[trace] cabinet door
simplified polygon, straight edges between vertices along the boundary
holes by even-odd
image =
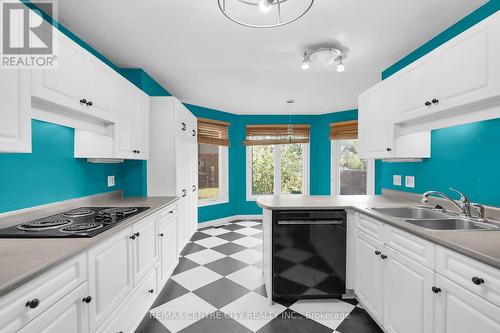
[[[56,34],[56,38],[58,53],[57,68],[51,69],[33,69],[33,96],[40,99],[57,105],[84,112],[87,108],[79,101],[85,98],[82,89],[83,71],[82,67],[83,63],[83,52],[80,46],[79,46],[63,34],[54,29],[52,32]]]
[[[132,241],[129,237],[133,234],[131,227],[120,232],[111,238],[100,243],[88,251],[89,267],[89,284],[90,294],[94,300],[90,304],[90,326],[92,331],[99,327],[124,300],[131,291],[133,287],[133,271],[132,248]]]
[[[96,113],[103,118],[112,119],[116,108],[116,85],[119,79],[117,74],[110,68],[100,60],[92,55],[85,52],[83,56],[83,96],[92,104],[88,107],[89,113]]]
[[[378,85],[366,92],[360,95],[359,100],[358,122],[359,154],[361,158],[389,158],[394,156],[395,149],[394,144],[393,101],[389,98],[390,89],[392,89],[392,84],[388,81],[379,83]]]
[[[22,333],[85,333],[89,332],[89,304],[82,301],[83,298],[88,296],[88,286],[86,282],[75,289],[43,313],[17,332]]]
[[[500,308],[480,297],[468,291],[460,286],[436,273],[436,286],[440,288],[441,292],[435,295],[436,299],[436,333],[468,333],[472,332],[491,333],[496,333],[500,332]]]
[[[500,95],[500,51],[500,14],[497,13],[458,36],[440,48],[437,54],[441,78],[440,95],[435,95],[440,101],[438,110],[452,108],[458,106],[492,98]]]
[[[161,271],[161,276],[160,280],[163,284],[168,278],[175,266],[177,261],[178,252],[177,245],[177,219],[173,218],[166,222],[161,223],[159,227],[159,238],[160,242],[159,247],[160,251]]]
[[[137,284],[151,269],[157,262],[158,257],[157,250],[156,213],[133,225],[133,232],[135,236],[133,243],[134,271],[134,284]]]
[[[117,85],[118,107],[116,118],[117,118],[117,122],[115,125],[115,156],[118,158],[128,159],[134,157],[133,149],[133,125],[135,113],[134,106],[136,103],[134,99],[134,91],[131,83],[124,79],[120,79]]]
[[[132,132],[132,140],[133,150],[136,150],[138,152],[132,157],[136,159],[146,160],[148,158],[149,138],[149,96],[148,96],[138,89],[135,89],[134,94],[133,102],[134,102],[133,114],[132,119],[133,119]]]
[[[191,197],[190,199],[192,215],[191,218],[191,234],[197,231],[198,223],[198,150],[197,139],[196,141],[191,144],[191,154],[190,152],[191,164],[190,170],[189,172],[191,180]]]
[[[384,326],[387,333],[432,333],[434,322],[434,307],[435,297],[431,290],[434,283],[434,272],[386,246],[385,245],[384,253],[387,257],[385,265],[384,278]]]
[[[10,152],[27,153],[31,152],[31,116],[30,112],[31,104],[31,80],[30,75],[31,71],[25,70],[12,70],[2,70],[0,77],[0,152]]]
[[[369,312],[378,322],[383,323],[383,269],[384,265],[383,260],[379,257],[383,249],[383,244],[370,236],[356,229],[356,256],[357,258],[356,265],[358,269],[356,288],[356,295]]]

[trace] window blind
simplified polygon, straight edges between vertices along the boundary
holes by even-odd
[[[343,140],[358,139],[358,121],[356,120],[354,121],[348,121],[332,123],[330,125],[330,140]]]
[[[292,124],[294,125],[276,125],[247,125],[246,130],[246,139],[243,143],[248,146],[263,145],[285,144],[300,143],[309,143],[310,139],[310,125]]]
[[[208,144],[212,145],[223,146],[229,146],[229,139],[228,130],[230,123],[226,122],[208,119],[202,118],[198,118],[198,143]]]

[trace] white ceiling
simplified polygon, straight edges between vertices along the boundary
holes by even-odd
[[[238,114],[289,114],[285,100],[292,98],[296,100],[292,114],[319,114],[356,108],[358,94],[378,81],[382,70],[488,1],[479,0],[316,0],[311,10],[301,19],[287,26],[270,29],[257,29],[242,27],[230,21],[219,11],[216,0],[59,0],[59,21],[121,67],[142,67],[170,92],[184,102]],[[347,50],[346,73],[337,73],[334,68],[301,70],[300,65],[305,47],[328,44]]]

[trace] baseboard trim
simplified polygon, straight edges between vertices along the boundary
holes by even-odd
[[[198,229],[222,225],[227,223],[232,222],[244,220],[262,220],[262,215],[235,215],[218,219],[217,219],[204,222],[198,224]]]

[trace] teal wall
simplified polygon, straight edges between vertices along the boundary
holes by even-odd
[[[286,115],[282,116],[274,115],[236,115],[192,105],[185,105],[191,112],[198,117],[214,119],[230,122],[229,133],[230,142],[229,153],[229,203],[209,206],[199,208],[199,222],[203,222],[233,215],[246,215],[261,214],[262,210],[257,206],[255,202],[246,200],[246,148],[243,144],[246,132],[246,126],[252,124],[285,124],[289,122],[299,124],[311,124],[310,159],[310,195],[330,195],[330,154],[329,123],[334,122],[357,119],[357,111],[353,110],[323,115],[313,115],[309,116],[297,115],[290,118]]]
[[[454,187],[461,190],[470,196],[471,200],[494,206],[500,206],[500,197],[497,192],[500,185],[500,178],[498,174],[498,165],[500,161],[500,119],[486,121],[436,130],[432,132],[431,158],[420,163],[388,163],[377,160],[376,167],[376,190],[379,194],[382,188],[387,188],[420,193],[429,190],[437,190],[449,193],[448,187]],[[497,11],[500,10],[500,0],[492,0],[480,8],[441,33],[384,71],[382,75],[383,80],[390,76]],[[392,185],[392,177],[395,173],[403,176],[412,175],[416,177],[416,187],[412,189]]]
[[[0,154],[0,213],[33,206],[119,189],[122,185],[122,174],[123,170],[121,164],[92,164],[83,159],[74,159],[74,129],[39,121],[32,120],[32,154],[24,154],[4,153]],[[107,188],[107,175],[115,175],[116,186]]]

